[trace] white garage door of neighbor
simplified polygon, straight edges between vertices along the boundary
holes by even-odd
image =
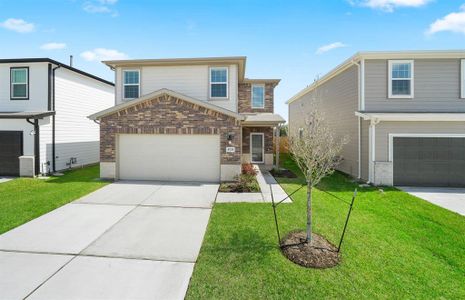
[[[119,136],[118,154],[119,170],[119,178],[133,180],[156,180],[179,181],[194,181],[217,182],[220,180],[220,139],[218,135],[161,135],[139,134],[124,134]]]

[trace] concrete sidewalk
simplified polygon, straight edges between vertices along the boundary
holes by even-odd
[[[255,165],[254,166],[257,172],[256,178],[258,183],[260,187],[261,193],[225,193],[219,192],[216,198],[216,203],[238,203],[242,202],[255,203],[267,203],[272,202],[272,194],[275,202],[279,202],[287,197],[287,193],[283,189],[270,173],[263,166]],[[285,200],[284,199],[283,203],[292,203],[292,200],[289,198]]]
[[[0,236],[0,299],[22,299],[26,297],[33,299],[184,299],[203,239],[212,207],[218,188],[218,184],[145,182],[117,182],[31,221]]]
[[[410,194],[444,208],[457,213],[465,216],[465,188],[452,188],[430,187],[397,187],[400,189]]]

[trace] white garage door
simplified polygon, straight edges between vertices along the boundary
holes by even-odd
[[[134,134],[124,134],[119,136],[118,156],[119,168],[119,179],[146,180],[191,181],[199,181],[218,182],[220,179],[220,139],[218,135],[156,135]]]

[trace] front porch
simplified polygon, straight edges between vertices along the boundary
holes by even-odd
[[[285,122],[283,118],[277,114],[267,113],[259,113],[261,114],[247,115],[242,124],[241,132],[242,136],[242,148],[241,163],[251,163],[261,165],[270,170],[274,164],[274,160],[273,145],[275,141],[279,143],[279,126]]]

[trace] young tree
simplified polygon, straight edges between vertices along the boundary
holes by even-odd
[[[334,172],[334,169],[341,160],[339,154],[342,149],[343,145],[347,142],[347,138],[336,138],[333,131],[328,125],[323,113],[318,108],[317,102],[313,101],[310,105],[305,120],[305,125],[297,131],[289,134],[289,150],[295,161],[300,169],[305,175],[307,183],[307,216],[306,239],[307,243],[311,242],[312,226],[312,188],[318,184],[322,178]]]

